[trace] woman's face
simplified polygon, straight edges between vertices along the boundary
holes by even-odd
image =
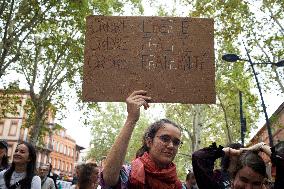
[[[233,181],[233,189],[262,189],[264,177],[260,174],[254,171],[254,170],[247,166],[246,166],[239,170],[234,180]]]
[[[18,145],[13,156],[13,162],[16,164],[27,164],[30,160],[29,156],[29,152],[28,148],[25,144],[21,144],[19,145]]]
[[[180,139],[181,137],[181,133],[179,129],[171,124],[165,123],[157,132],[154,138],[152,139],[148,139],[147,141],[147,145],[149,148],[149,154],[153,161],[160,167],[164,167],[170,164],[174,159],[181,143]]]

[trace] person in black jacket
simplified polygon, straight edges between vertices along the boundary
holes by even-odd
[[[58,187],[56,183],[56,181],[58,177],[58,175],[52,172],[52,165],[51,164],[47,164],[49,165],[49,171],[47,177],[51,178],[54,182],[56,189],[58,189]]]
[[[283,189],[284,187],[284,141],[282,141],[277,144],[271,149],[272,154],[271,155],[271,160],[273,164],[276,168],[276,176],[274,185],[274,189]]]

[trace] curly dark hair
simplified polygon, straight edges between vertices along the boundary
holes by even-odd
[[[97,165],[98,164],[92,163],[86,163],[88,164],[83,164],[80,170],[79,175],[80,175],[78,179],[79,179],[78,181],[79,189],[87,189],[91,188],[91,187],[94,182],[92,177],[94,173],[96,174],[100,173],[98,171],[99,169]]]
[[[258,152],[248,151],[244,153],[243,153],[240,157],[238,161],[235,169],[232,173],[232,178],[235,178],[239,170],[246,166],[251,168],[252,170],[261,175],[265,178],[267,177],[266,170],[265,162],[264,161],[257,153]]]
[[[36,151],[33,145],[27,142],[23,142],[25,141],[18,143],[18,146],[22,144],[23,144],[28,148],[29,156],[30,161],[28,162],[26,170],[26,176],[21,183],[21,189],[29,189],[31,188],[31,184],[34,174],[35,176],[36,162]],[[6,187],[9,188],[10,186],[11,177],[15,169],[15,164],[13,161],[12,164],[10,168],[4,173],[4,178]]]
[[[143,138],[142,139],[142,144],[143,144],[141,148],[136,152],[136,158],[139,157],[141,157],[144,153],[149,151],[149,149],[147,145],[146,140],[150,138],[151,139],[153,139],[160,128],[166,124],[170,124],[176,127],[181,131],[181,127],[172,121],[171,121],[167,119],[162,119],[155,122],[149,126],[144,134]]]

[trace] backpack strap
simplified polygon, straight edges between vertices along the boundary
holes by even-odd
[[[23,184],[24,180],[25,179],[22,179],[20,180],[9,187],[8,189],[15,189],[19,186]]]

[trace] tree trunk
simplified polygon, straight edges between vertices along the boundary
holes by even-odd
[[[35,146],[36,146],[38,137],[40,130],[43,117],[44,116],[41,116],[45,114],[42,114],[40,110],[36,110],[35,117],[35,121],[33,126],[31,128],[33,129],[29,132],[31,133],[30,138],[30,143],[34,145]]]
[[[225,122],[225,126],[227,131],[227,140],[228,144],[231,144],[232,143],[232,139],[230,130],[228,122],[227,114],[224,104],[223,104],[221,99],[219,95],[217,95],[220,102],[220,105],[223,111],[224,115]]]
[[[193,152],[200,149],[201,138],[201,134],[204,118],[204,109],[203,105],[197,104],[193,106],[194,113],[193,114],[193,146]]]

